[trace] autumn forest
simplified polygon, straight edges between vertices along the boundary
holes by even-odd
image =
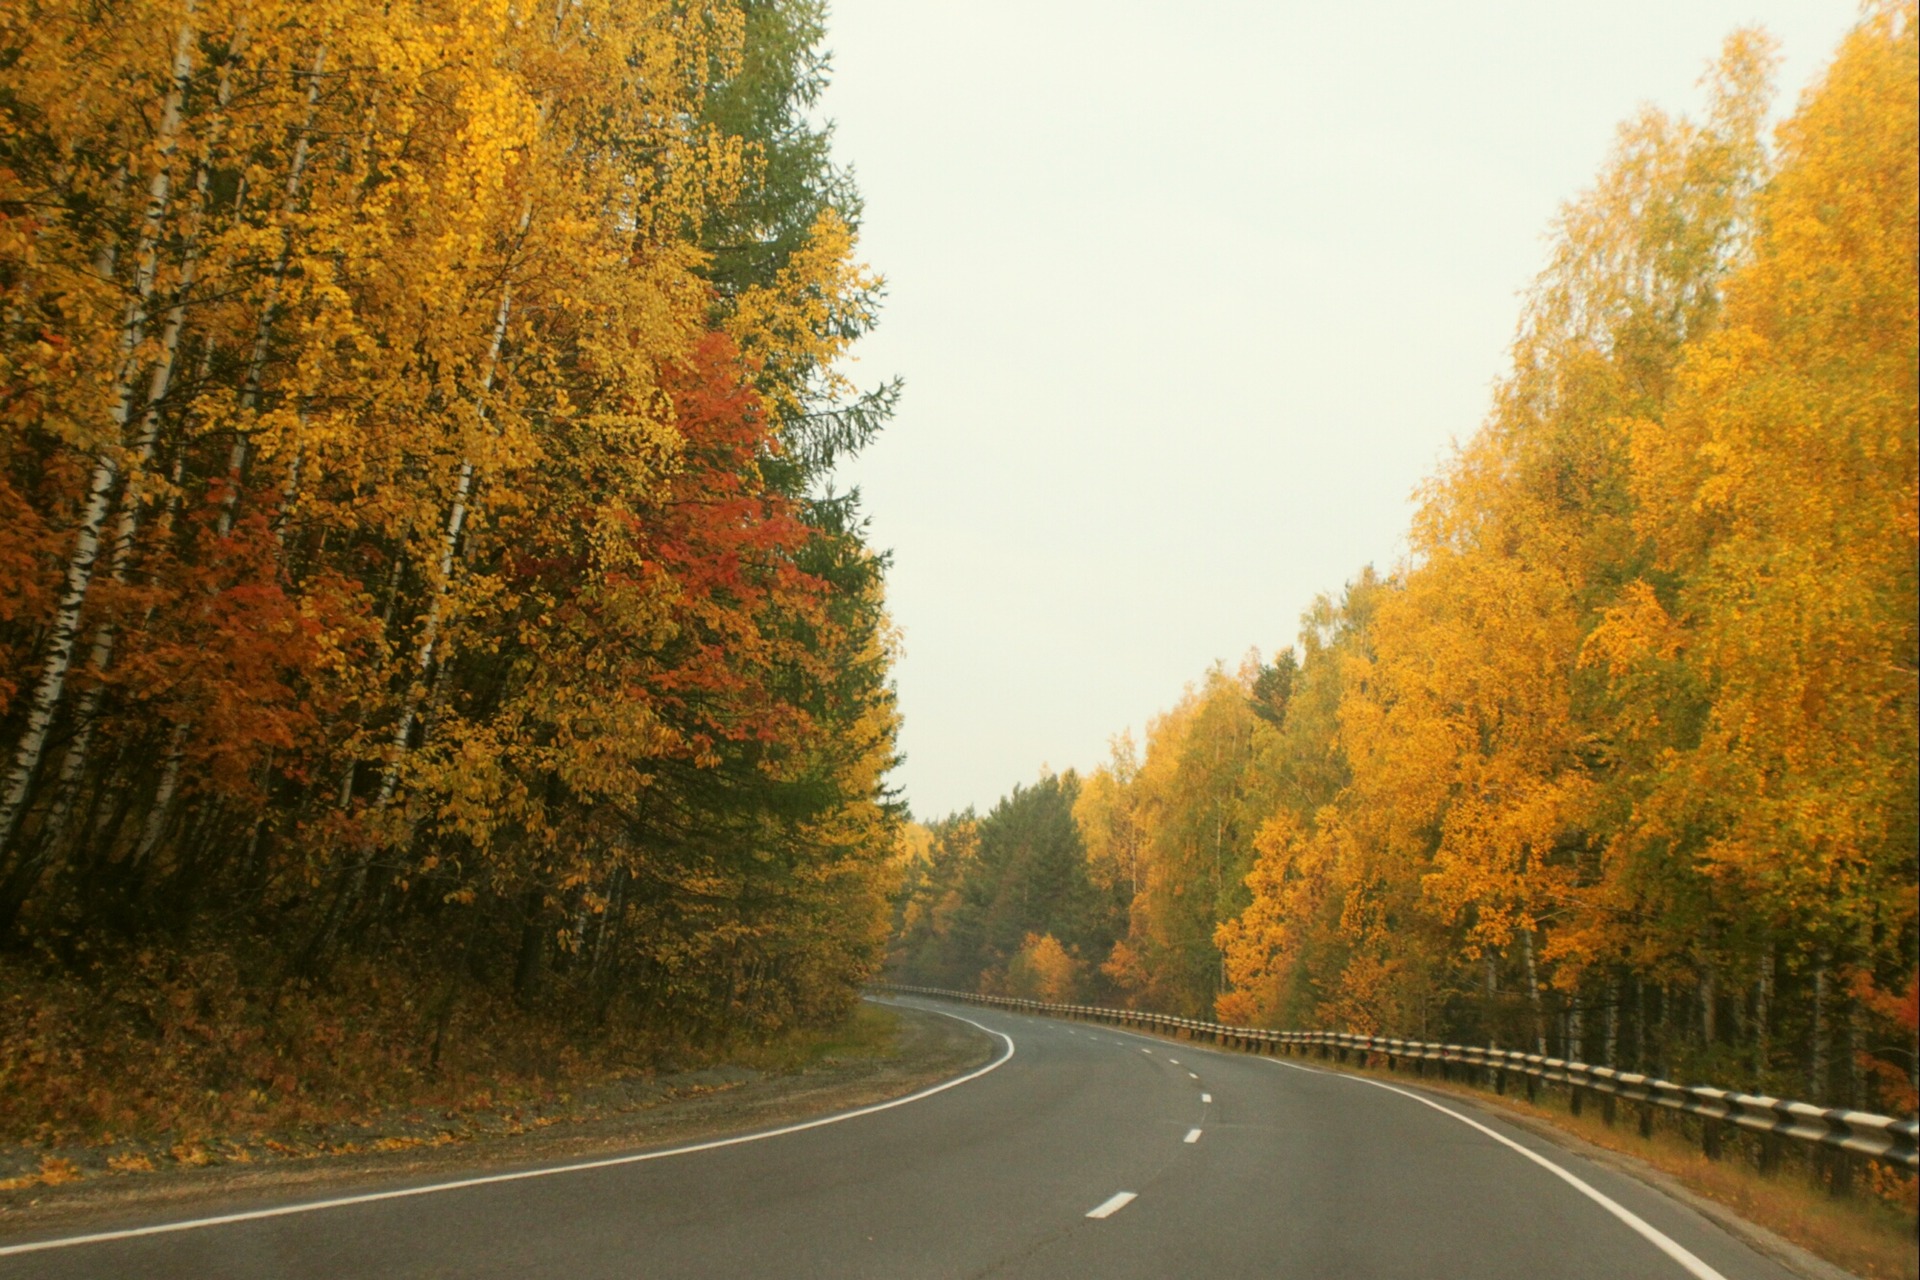
[[[1916,26],[1910,3],[1869,10],[1776,134],[1771,127],[1773,48],[1760,32],[1737,32],[1722,49],[1699,120],[1646,110],[1621,125],[1611,157],[1586,191],[1562,209],[1488,417],[1420,493],[1404,563],[1363,572],[1312,606],[1294,646],[1205,672],[1137,743],[1123,735],[1093,772],[1044,774],[991,807],[909,827],[891,966],[907,983],[1110,1004],[1275,1028],[1315,1028],[1486,1043],[1784,1096],[1911,1114],[1915,1095],[1917,558],[1916,417]]]
[[[854,257],[859,200],[808,114],[822,78],[820,6],[807,0],[698,4],[569,0],[544,7],[138,0],[7,7],[0,109],[0,737],[0,1045],[8,1132],[61,1132],[195,1116],[216,1124],[359,1096],[512,1040],[524,1057],[562,1052],[593,1028],[646,1049],[843,1017],[878,958],[897,814],[882,787],[895,732],[879,557],[828,472],[882,425],[896,388],[846,384],[834,360],[873,320],[877,282]]]
[[[47,1140],[171,1126],[216,1130],[342,1116],[437,1079],[705,1054],[843,1022],[875,980],[1098,1001],[1245,1023],[1469,1039],[1907,1115],[1916,1105],[1920,482],[1916,478],[1916,18],[1913,3],[1873,3],[1797,106],[1776,112],[1769,38],[1746,30],[1726,41],[1698,119],[1646,110],[1623,123],[1604,169],[1559,215],[1488,415],[1419,493],[1404,561],[1363,569],[1307,612],[1295,644],[1214,668],[1091,772],[1043,773],[990,808],[915,822],[887,779],[898,757],[885,554],[834,474],[887,424],[902,388],[846,372],[884,291],[857,244],[864,207],[817,109],[828,71],[823,0],[409,0],[39,0],[0,11],[0,1139]]]

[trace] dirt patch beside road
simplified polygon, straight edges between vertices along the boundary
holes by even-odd
[[[247,1208],[675,1145],[772,1127],[901,1097],[989,1062],[998,1043],[968,1024],[917,1008],[865,1005],[857,1033],[790,1067],[726,1065],[679,1073],[635,1074],[530,1107],[448,1117],[406,1111],[319,1133],[201,1143],[183,1153],[154,1144],[9,1156],[41,1172],[18,1174],[14,1189],[0,1191],[0,1241],[71,1234],[172,1216],[215,1214]]]

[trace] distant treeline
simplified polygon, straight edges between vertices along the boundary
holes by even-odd
[[[819,0],[570,0],[529,8],[407,0],[137,0],[107,7],[56,0],[0,15],[0,897],[7,1091],[46,1087],[96,1049],[44,1001],[123,1002],[109,1029],[162,1042],[193,1019],[236,1041],[218,1088],[266,1087],[303,1048],[260,1030],[287,1001],[341,982],[396,1011],[379,1051],[434,1056],[469,998],[512,1001],[573,1026],[648,1027],[679,1041],[837,1017],[879,961],[897,819],[882,790],[895,735],[879,568],[852,502],[828,491],[831,468],[880,428],[895,389],[846,386],[834,361],[872,323],[878,283],[853,257],[859,200],[811,113],[825,75]]]
[[[1627,123],[1598,182],[1563,211],[1487,423],[1424,489],[1406,562],[1386,577],[1367,572],[1307,614],[1298,647],[1207,678],[1089,778],[1047,777],[998,804],[909,832],[909,880],[898,910],[893,967],[906,980],[1108,1000],[1234,1021],[1476,1040],[1808,1098],[1910,1111],[1916,1103],[1916,699],[1920,485],[1916,481],[1916,101],[1915,6],[1873,5],[1769,148],[1763,135],[1773,53],[1755,32],[1729,40],[1700,122],[1645,111]]]

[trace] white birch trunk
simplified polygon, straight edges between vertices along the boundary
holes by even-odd
[[[1494,1017],[1496,1010],[1497,977],[1495,955],[1489,950],[1483,953],[1483,979],[1488,1038],[1486,1046],[1490,1049],[1497,1049],[1497,1038],[1495,1034]]]
[[[388,756],[373,803],[374,809],[386,809],[395,794],[422,699],[427,694],[444,618],[444,607],[471,498],[475,467],[470,456],[463,458],[457,471],[454,492],[442,533],[439,561],[417,647],[414,673],[390,738]],[[321,927],[306,950],[305,963],[312,963],[330,948],[347,911],[363,892],[374,851],[368,846],[355,855]],[[511,313],[513,294],[511,276],[503,283],[476,400],[476,418],[484,423]],[[524,235],[531,221],[531,202],[524,206],[516,227],[516,241]]]
[[[297,412],[299,433],[282,488],[281,506],[274,519],[272,528],[277,555],[285,568],[285,549],[293,508],[299,497],[301,476],[304,460],[304,435],[310,418],[304,399]]]
[[[160,403],[169,388],[184,319],[184,291],[192,285],[195,259],[190,255],[180,277],[182,296],[170,310],[162,340],[161,351],[150,380],[148,406],[135,448],[135,458],[120,500],[109,559],[108,577],[115,585],[124,584],[139,523],[141,499],[139,479],[143,469],[150,463],[158,430]],[[80,694],[73,711],[74,731],[61,762],[54,795],[40,843],[44,849],[57,839],[71,811],[72,801],[89,752],[102,686],[97,680]],[[95,676],[102,676],[109,669],[118,631],[112,619],[102,619],[95,627],[89,654],[89,668]]]
[[[164,831],[181,772],[189,721],[180,722],[170,736],[161,779],[132,860],[138,863],[147,858]],[[252,409],[257,401],[277,297],[290,256],[291,230],[284,231],[281,252],[269,279],[268,295],[259,318],[242,396],[242,408]],[[316,54],[309,82],[308,109],[295,145],[286,186],[283,211],[289,218],[293,211],[308,151],[308,140],[316,114],[320,75],[324,68],[328,48],[323,43]],[[230,533],[238,494],[239,472],[245,461],[243,434],[230,461],[230,482],[222,500],[216,535],[223,541]]]
[[[1862,1109],[1866,1106],[1865,1077],[1861,1063],[1865,1042],[1865,1012],[1858,1000],[1849,1000],[1846,1029],[1847,1063],[1847,1082],[1846,1103],[1853,1109]]]
[[[1824,946],[1817,951],[1814,968],[1810,1036],[1810,1100],[1817,1105],[1827,1105],[1829,1077],[1828,1021],[1829,953]]]
[[[442,532],[438,570],[418,646],[414,677],[395,727],[388,764],[384,770],[375,806],[384,808],[393,795],[427,677],[433,663],[443,619],[445,598],[453,573],[455,557],[468,512],[475,470],[471,457],[461,459],[447,520]],[[479,416],[484,417],[510,315],[512,288],[510,279],[502,288],[480,388]],[[524,233],[529,217],[523,212],[519,228]]]
[[[1633,980],[1636,1001],[1635,1022],[1635,1070],[1644,1073],[1647,1069],[1648,1036],[1645,980],[1637,975]]]
[[[183,721],[174,726],[169,739],[169,745],[154,799],[148,810],[139,840],[135,847],[131,860],[136,867],[143,864],[155,850],[164,834],[174,796],[177,792],[184,752],[184,742],[190,725]]]
[[[215,116],[195,179],[194,208],[174,298],[163,327],[159,353],[150,376],[141,427],[134,445],[135,458],[119,502],[109,563],[109,581],[124,585],[142,511],[141,479],[152,458],[158,436],[162,404],[169,393],[185,325],[187,300],[197,277],[201,228],[205,213],[212,165],[231,95],[231,62],[222,67],[217,98],[220,113]],[[78,698],[73,715],[73,735],[63,756],[54,793],[39,842],[39,859],[49,856],[67,822],[89,751],[102,687],[96,679]],[[97,678],[109,668],[118,631],[112,619],[103,619],[95,626],[88,666]]]
[[[1524,969],[1531,1009],[1536,1053],[1543,1056],[1547,1053],[1546,1033],[1541,994],[1539,986],[1534,954],[1533,931],[1529,928],[1522,931],[1521,935]]]
[[[108,446],[97,456],[49,638],[45,659],[30,702],[27,720],[0,789],[0,856],[7,850],[23,812],[64,687],[78,635],[80,618],[100,550],[101,536],[119,474],[119,452],[132,409],[134,366],[144,334],[147,307],[157,269],[158,239],[171,194],[171,160],[178,143],[185,92],[192,73],[193,29],[190,19],[178,31],[171,68],[172,79],[158,130],[158,162],[149,186],[147,207],[140,232],[141,253],[136,266],[134,291],[122,329],[119,366],[115,380]]]
[[[1610,1068],[1617,1068],[1620,987],[1617,973],[1610,973],[1607,986],[1607,1004],[1604,1028],[1604,1065]]]
[[[324,43],[318,49],[308,77],[307,113],[295,142],[284,191],[282,245],[267,282],[267,290],[259,314],[242,390],[241,409],[249,412],[257,407],[277,309],[291,254],[293,240],[290,220],[296,211],[301,180],[310,148],[310,137],[317,112],[319,95],[328,49]],[[227,487],[222,496],[217,526],[218,537],[224,539],[231,530],[241,481],[250,451],[250,437],[242,430],[230,450]]]

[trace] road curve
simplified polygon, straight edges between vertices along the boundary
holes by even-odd
[[[962,1082],[897,1103],[746,1139],[458,1184],[404,1185],[307,1211],[288,1205],[222,1206],[240,1220],[15,1252],[30,1241],[0,1241],[0,1278],[113,1277],[703,1277],[1069,1277],[1508,1278],[1793,1280],[1793,1275],[1686,1207],[1616,1171],[1583,1160],[1462,1101],[1273,1060],[1207,1050],[1110,1029],[914,999],[903,1002],[965,1018],[1005,1039],[999,1059]]]

